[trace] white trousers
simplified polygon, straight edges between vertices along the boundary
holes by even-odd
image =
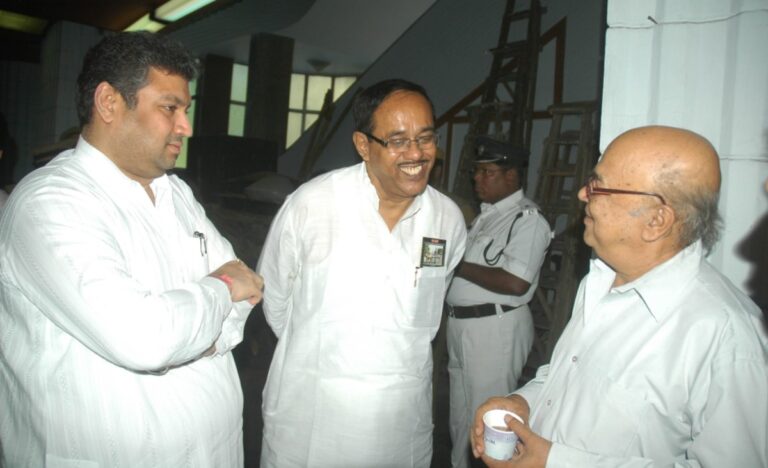
[[[447,331],[447,342],[449,357],[448,367],[450,382],[450,434],[453,445],[451,460],[453,468],[465,468],[470,466],[471,452],[469,442],[469,433],[476,409],[491,396],[506,395],[514,391],[533,344],[534,334],[533,322],[529,307],[525,305],[514,310],[488,317],[460,319],[449,317]]]

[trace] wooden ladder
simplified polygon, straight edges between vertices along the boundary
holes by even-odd
[[[555,234],[546,255],[540,274],[539,285],[531,304],[536,332],[534,351],[529,358],[526,373],[533,371],[540,365],[549,361],[553,348],[569,320],[579,281],[585,272],[589,257],[589,250],[582,241],[583,225],[583,207],[577,195],[597,159],[595,128],[593,122],[596,111],[596,101],[555,104],[548,108],[552,121],[549,134],[544,143],[543,154],[534,198]]]
[[[317,120],[313,125],[309,143],[305,152],[298,174],[298,179],[303,182],[313,177],[316,163],[328,143],[335,134],[343,120],[349,112],[357,95],[362,92],[362,88],[357,87],[333,125],[332,119],[336,106],[333,100],[333,90],[329,88],[324,97],[324,101],[319,115]]]
[[[502,22],[497,46],[489,51],[493,56],[490,72],[483,85],[484,90],[479,104],[467,107],[469,126],[460,155],[458,173],[463,176],[472,172],[475,155],[475,141],[478,136],[487,135],[502,141],[508,141],[519,147],[530,149],[531,124],[540,46],[540,32],[541,16],[545,10],[540,5],[539,0],[530,0],[528,9],[515,11],[515,0],[507,0]],[[452,192],[467,201],[473,199],[472,181],[470,177],[458,176]],[[510,32],[519,32],[520,28],[512,28],[512,24],[517,24],[527,19],[526,35],[522,40],[510,40]]]

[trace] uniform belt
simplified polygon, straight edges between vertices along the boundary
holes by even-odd
[[[449,316],[459,319],[472,318],[479,318],[494,315],[496,315],[496,304],[485,303],[487,304],[482,304],[470,306],[453,306],[449,308]],[[502,312],[507,312],[518,308],[521,306],[516,306],[500,305]]]

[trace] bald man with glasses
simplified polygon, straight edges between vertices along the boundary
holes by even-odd
[[[657,466],[768,467],[768,341],[760,309],[705,259],[719,237],[718,197],[721,183],[718,153],[701,135],[678,128],[654,126],[630,130],[613,140],[578,196],[585,204],[584,239],[597,255],[576,296],[571,320],[556,345],[550,363],[541,367],[533,380],[510,395],[490,399],[476,410],[472,435],[473,452],[491,467],[644,467]],[[509,461],[494,461],[484,453],[482,415],[491,408],[507,409],[521,416],[525,424],[509,419],[508,428],[519,435],[518,453]]]

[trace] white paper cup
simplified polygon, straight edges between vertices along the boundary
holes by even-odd
[[[505,420],[505,415],[509,415],[523,423],[523,419],[514,413],[506,410],[495,409],[487,412],[483,415],[484,431],[485,454],[492,458],[499,460],[510,460],[514,454],[518,438],[514,432],[507,430],[507,424]]]

